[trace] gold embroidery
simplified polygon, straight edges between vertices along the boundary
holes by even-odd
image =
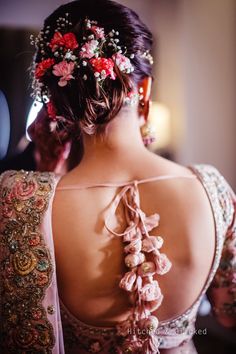
[[[0,348],[5,350],[9,353],[27,353],[34,354],[38,353],[51,354],[55,341],[52,326],[47,317],[46,310],[42,305],[46,289],[50,284],[53,270],[50,253],[44,242],[43,236],[40,231],[40,225],[42,221],[43,213],[47,209],[53,185],[53,178],[51,173],[21,172],[11,171],[6,174],[6,178],[2,178],[3,182],[0,191],[0,220],[1,224],[0,235],[0,246],[3,252],[0,258],[1,290],[1,297],[2,301],[1,308],[2,315],[1,326]]]
[[[17,252],[12,256],[12,261],[15,272],[21,275],[26,275],[30,273],[35,267],[37,263],[37,260],[32,252],[27,252],[23,253]]]

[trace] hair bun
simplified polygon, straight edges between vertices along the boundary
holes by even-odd
[[[34,80],[33,84],[36,97],[44,98],[49,97],[54,106],[55,110],[51,125],[59,127],[63,124],[74,135],[76,130],[71,126],[81,129],[88,134],[93,134],[100,130],[117,115],[134,86],[146,76],[151,76],[151,62],[143,53],[149,53],[152,42],[152,34],[133,11],[122,5],[109,0],[101,0],[97,8],[95,0],[81,0],[69,3],[60,7],[46,19],[44,27],[34,41],[37,51],[34,69]]]

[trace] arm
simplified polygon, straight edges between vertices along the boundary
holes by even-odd
[[[213,308],[213,312],[217,319],[223,326],[228,327],[236,327],[236,197],[234,193],[230,190],[230,194],[232,199],[232,204],[234,208],[233,218],[231,223],[228,228],[226,234],[222,253],[220,263],[211,285],[207,293],[209,299]]]

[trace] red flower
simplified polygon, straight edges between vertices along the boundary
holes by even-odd
[[[75,36],[73,33],[68,33],[63,36],[65,44],[65,46],[67,49],[71,49],[72,50],[78,48],[78,44]]]
[[[55,33],[49,45],[52,49],[53,52],[59,47],[61,46],[72,50],[77,48],[78,47],[78,43],[74,34],[70,32],[63,35],[59,32],[55,32]]]
[[[50,100],[47,104],[47,110],[49,118],[53,119],[54,121],[56,118],[56,111],[54,106]]]
[[[36,79],[38,79],[42,77],[49,68],[53,65],[54,65],[55,61],[56,60],[52,59],[48,58],[50,59],[46,59],[41,62],[37,64],[35,71],[35,75]]]
[[[52,38],[50,43],[49,45],[52,49],[54,51],[56,50],[58,46],[62,46],[64,45],[64,41],[63,36],[60,32],[55,32],[53,38]]]
[[[104,58],[98,57],[100,58],[92,58],[90,61],[91,64],[95,71],[95,76],[98,76],[99,73],[101,75],[99,75],[101,79],[105,79],[108,76],[110,76],[112,80],[115,80],[116,76],[113,70],[114,68],[114,63],[112,59],[108,58]]]

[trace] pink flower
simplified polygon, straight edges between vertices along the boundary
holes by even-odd
[[[147,252],[152,252],[153,250],[157,250],[161,248],[163,244],[163,240],[160,236],[156,237],[155,236],[151,236],[147,238],[145,238],[142,242],[142,251]]]
[[[159,214],[156,213],[152,215],[147,217],[146,215],[144,221],[144,222],[146,230],[149,232],[150,231],[159,225],[159,222],[160,218]],[[142,228],[143,233],[145,233],[145,232],[144,228]]]
[[[46,59],[36,65],[35,74],[36,79],[40,79],[46,72],[49,68],[51,68],[52,65],[54,65],[55,61],[54,59],[48,58],[50,59]]]
[[[154,262],[156,266],[156,273],[160,275],[162,275],[168,272],[170,269],[172,265],[168,258],[167,257],[164,253],[160,253],[162,254],[155,255],[154,260]]]
[[[104,28],[103,28],[96,26],[92,26],[91,29],[95,35],[97,39],[104,39],[105,35],[104,32]]]
[[[121,72],[128,73],[128,74],[134,71],[134,68],[132,64],[131,63],[129,58],[120,53],[117,53],[113,55],[112,58],[113,59],[115,63],[118,67]]]
[[[95,73],[95,76],[101,79],[105,79],[105,78],[110,76],[111,79],[114,80],[116,79],[116,76],[113,70],[114,68],[114,63],[112,59],[108,58],[109,59],[105,58],[98,57],[100,58],[92,58],[90,61],[91,64],[94,69]]]
[[[54,65],[53,70],[53,74],[56,76],[61,76],[60,81],[59,79],[58,85],[62,87],[67,85],[67,81],[68,81],[75,78],[72,76],[72,72],[73,72],[75,66],[74,62],[71,62],[63,61],[58,64]]]
[[[35,181],[31,180],[29,181],[17,181],[13,187],[13,194],[17,199],[26,200],[32,197],[35,193],[37,189],[37,185]]]
[[[136,274],[135,273],[131,271],[132,272],[127,272],[121,280],[119,284],[120,288],[121,288],[127,291],[131,292],[133,290],[136,278]]]
[[[83,58],[87,58],[90,59],[95,56],[96,52],[98,51],[98,47],[99,43],[97,40],[91,40],[83,45],[80,52],[80,56]]]
[[[156,300],[151,301],[147,302],[146,301],[145,308],[145,309],[151,312],[156,311],[160,306],[163,300],[163,295],[161,294],[159,298]]]
[[[144,276],[150,276],[155,274],[156,270],[156,266],[154,262],[145,262],[141,264],[138,269],[138,274],[143,277]]]
[[[140,320],[138,324],[139,328],[146,330],[148,335],[151,332],[156,330],[158,326],[159,322],[157,318],[154,316],[149,316],[148,318]]]
[[[161,292],[160,288],[157,281],[152,281],[152,282],[147,284],[142,287],[141,292],[141,299],[144,301],[152,301],[156,300],[162,295]]]
[[[139,253],[141,250],[142,243],[140,239],[136,239],[138,240],[134,240],[130,242],[130,244],[125,247],[124,250],[127,253]]]
[[[142,237],[142,235],[140,229],[134,226],[134,224],[130,224],[132,225],[129,225],[127,229],[125,230],[125,234],[123,238],[124,242],[127,242],[139,239],[143,238]]]
[[[159,347],[160,345],[158,336],[157,336],[154,334],[153,334],[149,336],[143,344],[143,353],[148,354],[159,353]]]
[[[136,254],[130,254],[125,257],[125,263],[127,267],[131,268],[135,267],[140,264],[144,262],[145,258],[144,254],[143,253],[140,253]]]

